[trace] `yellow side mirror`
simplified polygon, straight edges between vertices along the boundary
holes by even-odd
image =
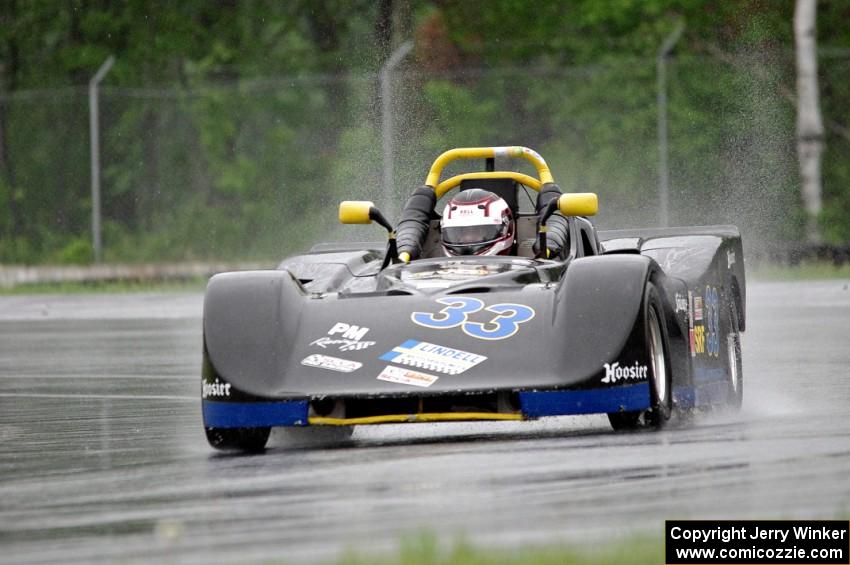
[[[370,210],[374,207],[374,203],[370,201],[341,201],[339,208],[339,221],[343,224],[369,224],[373,221],[370,216]]]
[[[593,193],[569,193],[560,195],[558,202],[558,210],[565,216],[593,216],[597,214],[598,210],[598,201],[597,194]]]

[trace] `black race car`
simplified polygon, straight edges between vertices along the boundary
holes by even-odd
[[[387,244],[318,244],[308,253],[286,259],[277,270],[222,273],[210,279],[204,302],[202,396],[204,426],[211,446],[224,449],[260,450],[265,447],[271,427],[351,426],[411,422],[534,419],[547,416],[606,413],[614,429],[663,426],[673,411],[720,405],[740,406],[742,400],[741,333],[745,328],[745,284],[741,239],[736,226],[597,231],[587,218],[598,211],[595,194],[561,194],[544,160],[535,151],[520,147],[450,149],[434,162],[424,186],[416,190],[403,210],[397,233],[371,202],[343,202],[339,208],[342,223],[380,222],[390,233]],[[456,186],[460,191],[479,187],[498,194],[515,209],[517,256],[444,256],[440,240],[436,201]],[[444,165],[457,158],[485,158],[487,172],[467,173],[438,182]],[[496,157],[524,157],[536,167],[539,179],[512,171],[494,171]],[[561,256],[546,259],[548,227],[556,218],[561,222]],[[521,212],[516,192],[530,189],[540,192],[534,210]]]

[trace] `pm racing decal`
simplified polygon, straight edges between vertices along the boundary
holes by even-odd
[[[436,302],[445,306],[437,312],[413,312],[410,319],[419,326],[435,329],[447,329],[460,327],[464,333],[474,338],[488,340],[499,340],[509,338],[518,332],[520,325],[534,318],[536,310],[526,305],[511,303],[500,303],[486,306],[484,302],[476,298],[459,296],[438,298]],[[482,310],[492,313],[493,317],[479,314],[472,321],[469,316]]]
[[[431,386],[439,377],[432,375],[394,366],[387,366],[376,378],[380,380],[426,388]]]
[[[341,322],[337,322],[327,333],[327,335],[313,341],[310,345],[323,348],[334,347],[342,351],[352,351],[365,349],[377,343],[373,341],[364,341],[363,337],[371,330],[367,327],[362,327]]]
[[[487,359],[488,357],[461,350],[416,340],[408,340],[379,357],[382,360],[452,375],[460,374],[468,369],[477,365]]]

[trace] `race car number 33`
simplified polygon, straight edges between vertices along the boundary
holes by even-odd
[[[413,312],[410,319],[419,326],[435,329],[446,329],[460,327],[465,334],[478,339],[493,340],[507,339],[517,333],[520,325],[532,319],[535,315],[535,310],[529,306],[511,303],[502,303],[485,306],[484,302],[476,298],[457,296],[437,299],[436,302],[445,306],[436,313],[420,312]],[[487,321],[470,321],[469,316],[482,310],[495,314]],[[475,318],[485,319],[480,315]]]

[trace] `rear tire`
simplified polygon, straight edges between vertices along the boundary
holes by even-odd
[[[206,436],[209,443],[212,447],[222,450],[235,450],[247,452],[261,452],[264,450],[270,434],[271,429],[268,427],[261,427],[259,428],[205,428]]]
[[[736,304],[733,300],[730,305],[730,325],[727,337],[728,372],[729,376],[728,387],[728,404],[731,409],[735,411],[739,411],[742,405],[743,397],[743,379],[741,345],[741,339],[739,327],[739,318]]]
[[[613,430],[629,430],[644,425],[658,429],[664,426],[670,417],[672,405],[672,393],[668,341],[661,302],[654,284],[648,283],[644,299],[644,319],[646,354],[649,360],[652,377],[650,381],[650,408],[643,412],[637,411],[609,413],[608,417]]]

